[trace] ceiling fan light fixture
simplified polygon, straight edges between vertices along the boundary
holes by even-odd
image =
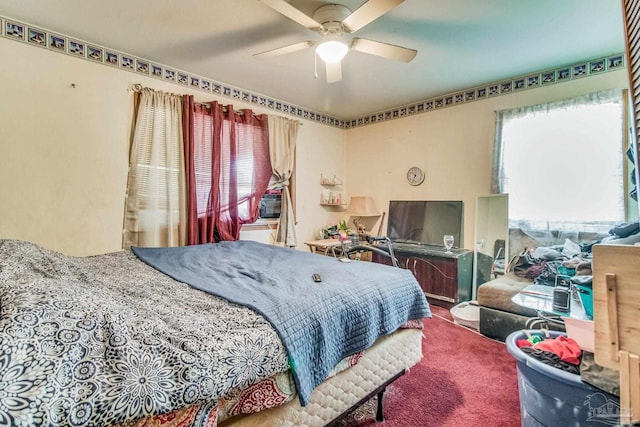
[[[326,41],[320,44],[316,47],[316,52],[324,62],[328,63],[336,63],[341,61],[349,50],[348,46],[345,42],[336,40],[329,40],[331,41]]]

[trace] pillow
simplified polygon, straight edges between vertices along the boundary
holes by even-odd
[[[621,238],[603,238],[602,243],[621,245],[635,245],[636,243],[640,243],[640,231],[639,233],[633,234],[627,237]]]
[[[617,225],[610,230],[609,229],[609,234],[622,238],[628,237],[639,232],[640,232],[640,225],[638,221],[623,223]]]

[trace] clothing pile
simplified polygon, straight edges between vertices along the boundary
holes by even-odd
[[[578,343],[573,339],[561,335],[554,338],[549,337],[548,332],[544,335],[537,333],[533,334],[528,331],[522,331],[527,335],[526,339],[517,340],[516,344],[523,352],[544,363],[570,373],[580,375],[580,363],[582,351]]]
[[[521,254],[516,256],[509,264],[508,271],[512,271],[518,276],[532,280],[534,284],[554,286],[558,283],[558,278],[569,281],[574,284],[591,287],[592,279],[592,257],[591,253],[593,245],[600,243],[619,244],[640,244],[640,221],[636,220],[632,222],[622,223],[611,228],[607,236],[592,242],[578,244],[568,239],[561,245],[536,247],[535,249],[525,249]]]
[[[579,245],[566,238],[564,245],[545,247],[540,247],[530,250],[526,249],[511,262],[511,269],[515,275],[532,280],[535,284],[553,286],[557,284],[559,279],[584,286],[590,286],[592,279],[592,265],[591,250],[592,244]]]
[[[588,351],[582,351],[579,345],[574,339],[561,335],[552,338],[547,330],[543,329],[534,331],[522,330],[526,337],[516,341],[517,347],[523,352],[533,358],[545,364],[569,373],[579,375],[583,381],[614,396],[619,396],[619,388],[618,371],[598,365],[595,361],[594,354]]]

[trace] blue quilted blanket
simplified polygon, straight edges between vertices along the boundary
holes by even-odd
[[[138,257],[161,272],[202,291],[222,297],[234,303],[245,305],[259,312],[274,326],[288,352],[290,365],[301,403],[304,407],[313,389],[324,380],[335,364],[345,357],[368,348],[378,337],[391,333],[408,320],[431,316],[428,304],[417,282],[410,271],[368,262],[341,263],[334,258],[248,241],[236,241],[175,248],[131,248]],[[311,277],[315,272],[321,276],[322,282],[314,282]]]

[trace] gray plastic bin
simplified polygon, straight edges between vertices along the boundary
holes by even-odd
[[[523,331],[517,331],[510,334],[505,341],[509,353],[516,359],[517,365],[518,385],[522,422],[522,426],[533,427],[605,426],[618,424],[620,407],[618,397],[609,394],[581,381],[580,376],[563,371],[546,364],[530,356],[518,348],[516,341],[527,338]],[[554,331],[548,332],[552,338],[566,334]],[[541,333],[541,331],[531,330],[530,333]]]

